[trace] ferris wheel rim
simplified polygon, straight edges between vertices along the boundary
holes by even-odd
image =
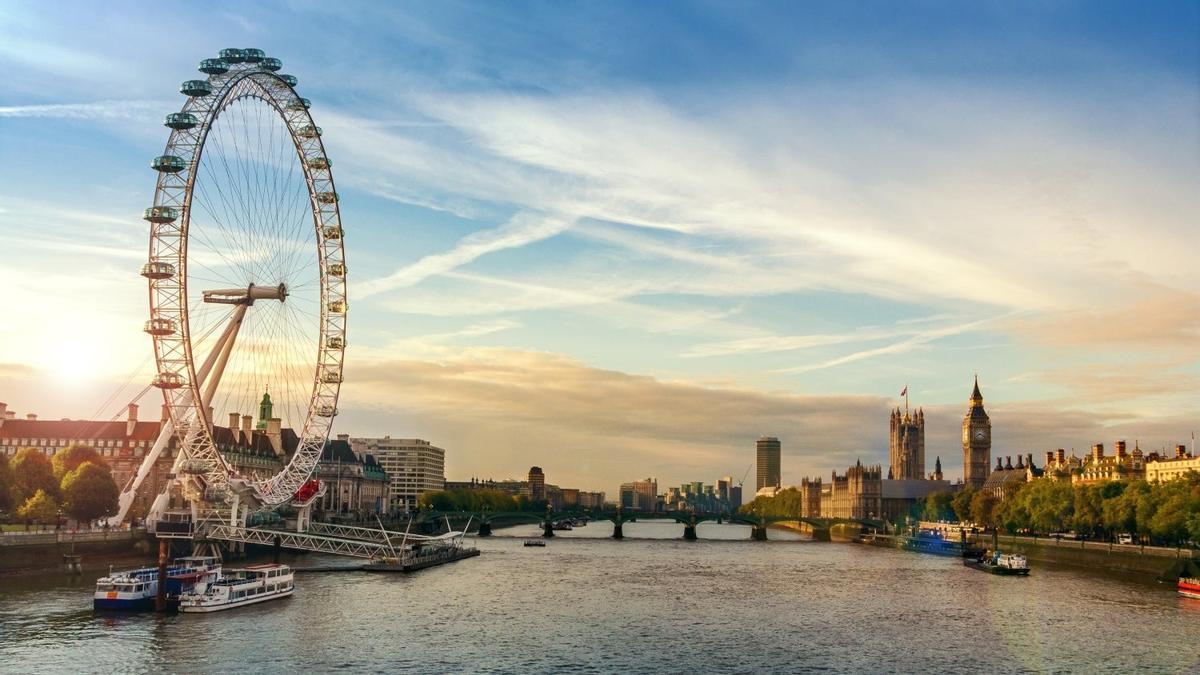
[[[168,115],[165,125],[172,129],[163,154],[151,164],[159,173],[153,206],[144,215],[151,224],[149,261],[142,271],[148,280],[150,317],[145,330],[153,336],[157,374],[154,381],[160,388],[180,442],[180,454],[207,463],[211,483],[226,488],[225,503],[233,498],[228,489],[236,475],[216,447],[197,372],[190,322],[188,283],[188,245],[195,185],[210,131],[223,112],[242,98],[255,97],[268,104],[287,127],[307,189],[316,243],[320,312],[311,396],[298,433],[297,448],[280,472],[264,480],[242,481],[234,488],[251,494],[262,505],[270,508],[286,502],[298,487],[311,476],[328,437],[337,408],[343,371],[346,328],[345,260],[339,205],[328,155],[307,104],[295,91],[295,79],[275,72],[280,64],[277,60],[261,58],[254,62],[235,62],[211,66],[212,58],[201,62],[201,70],[210,74],[206,80],[188,80],[180,89],[188,98],[180,112]],[[274,60],[274,69],[259,64]],[[279,293],[286,297],[286,290],[281,283]]]

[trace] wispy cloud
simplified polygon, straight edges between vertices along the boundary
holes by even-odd
[[[387,291],[412,286],[434,275],[442,274],[471,262],[484,255],[511,248],[517,248],[558,235],[570,227],[570,219],[559,216],[530,213],[519,213],[499,228],[473,233],[464,238],[452,249],[444,253],[427,256],[384,277],[366,281],[356,286],[355,297],[368,297]]]
[[[95,120],[107,119],[116,120],[139,119],[161,115],[162,111],[178,107],[178,101],[156,100],[112,100],[84,103],[31,105],[0,106],[0,118],[49,118]]]
[[[940,339],[973,331],[979,330],[1004,316],[989,318],[924,330],[916,333],[902,340],[884,346],[860,350],[852,353],[815,363],[777,370],[778,373],[801,373],[830,368],[880,356],[906,353]]]

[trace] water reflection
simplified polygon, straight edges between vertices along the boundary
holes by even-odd
[[[272,672],[282,670],[529,672],[594,671],[692,671],[963,672],[1189,672],[1199,665],[1193,639],[1200,616],[1200,603],[1178,598],[1169,587],[1123,577],[1040,566],[1029,579],[992,576],[964,568],[957,560],[853,545],[808,542],[797,534],[772,530],[767,544],[750,541],[748,526],[707,523],[698,526],[699,542],[682,541],[682,525],[666,522],[626,523],[624,541],[611,540],[612,523],[593,523],[553,537],[545,548],[524,548],[522,539],[541,534],[535,524],[498,530],[495,537],[478,540],[483,556],[408,576],[359,573],[302,573],[293,598],[206,616],[93,616],[87,587],[96,574],[75,582],[57,575],[0,579],[0,671],[72,671]],[[310,555],[291,557],[297,565],[338,564],[343,560]]]

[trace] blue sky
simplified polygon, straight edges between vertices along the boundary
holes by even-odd
[[[447,447],[450,478],[518,476],[530,464],[545,466],[551,482],[612,491],[622,481],[653,474],[664,484],[743,473],[760,432],[783,438],[785,483],[862,460],[886,462],[886,410],[904,385],[929,414],[927,462],[940,455],[951,476],[962,471],[957,427],[976,371],[995,422],[996,455],[1130,439],[1151,448],[1188,439],[1200,412],[1200,233],[1200,11],[1198,3],[391,3],[213,3],[194,5],[6,3],[0,13],[0,245],[7,254],[0,275],[5,297],[25,320],[0,326],[0,401],[52,417],[93,415],[117,384],[140,381],[150,346],[138,330],[145,313],[144,286],[135,272],[145,254],[146,227],[137,216],[154,194],[149,162],[167,140],[160,117],[183,104],[176,87],[223,46],[256,46],[283,60],[323,128],[342,198],[352,295],[350,366],[338,432],[426,437]]]

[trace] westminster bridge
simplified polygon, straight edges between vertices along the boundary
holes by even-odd
[[[839,524],[854,525],[883,529],[884,521],[871,519],[815,518],[791,515],[771,516],[749,513],[703,512],[684,510],[652,512],[614,508],[599,510],[573,510],[555,511],[548,509],[543,513],[528,511],[452,511],[426,510],[421,512],[413,522],[434,527],[441,522],[462,524],[467,528],[471,522],[478,526],[477,536],[492,536],[494,525],[499,527],[526,523],[541,524],[544,537],[554,537],[556,525],[574,520],[605,521],[613,523],[612,539],[624,539],[623,525],[627,523],[653,521],[678,523],[683,526],[683,539],[697,541],[697,526],[704,522],[745,524],[751,527],[750,539],[761,541],[767,541],[767,529],[771,524],[783,522],[801,523],[810,527],[814,540],[831,541],[831,527]]]

